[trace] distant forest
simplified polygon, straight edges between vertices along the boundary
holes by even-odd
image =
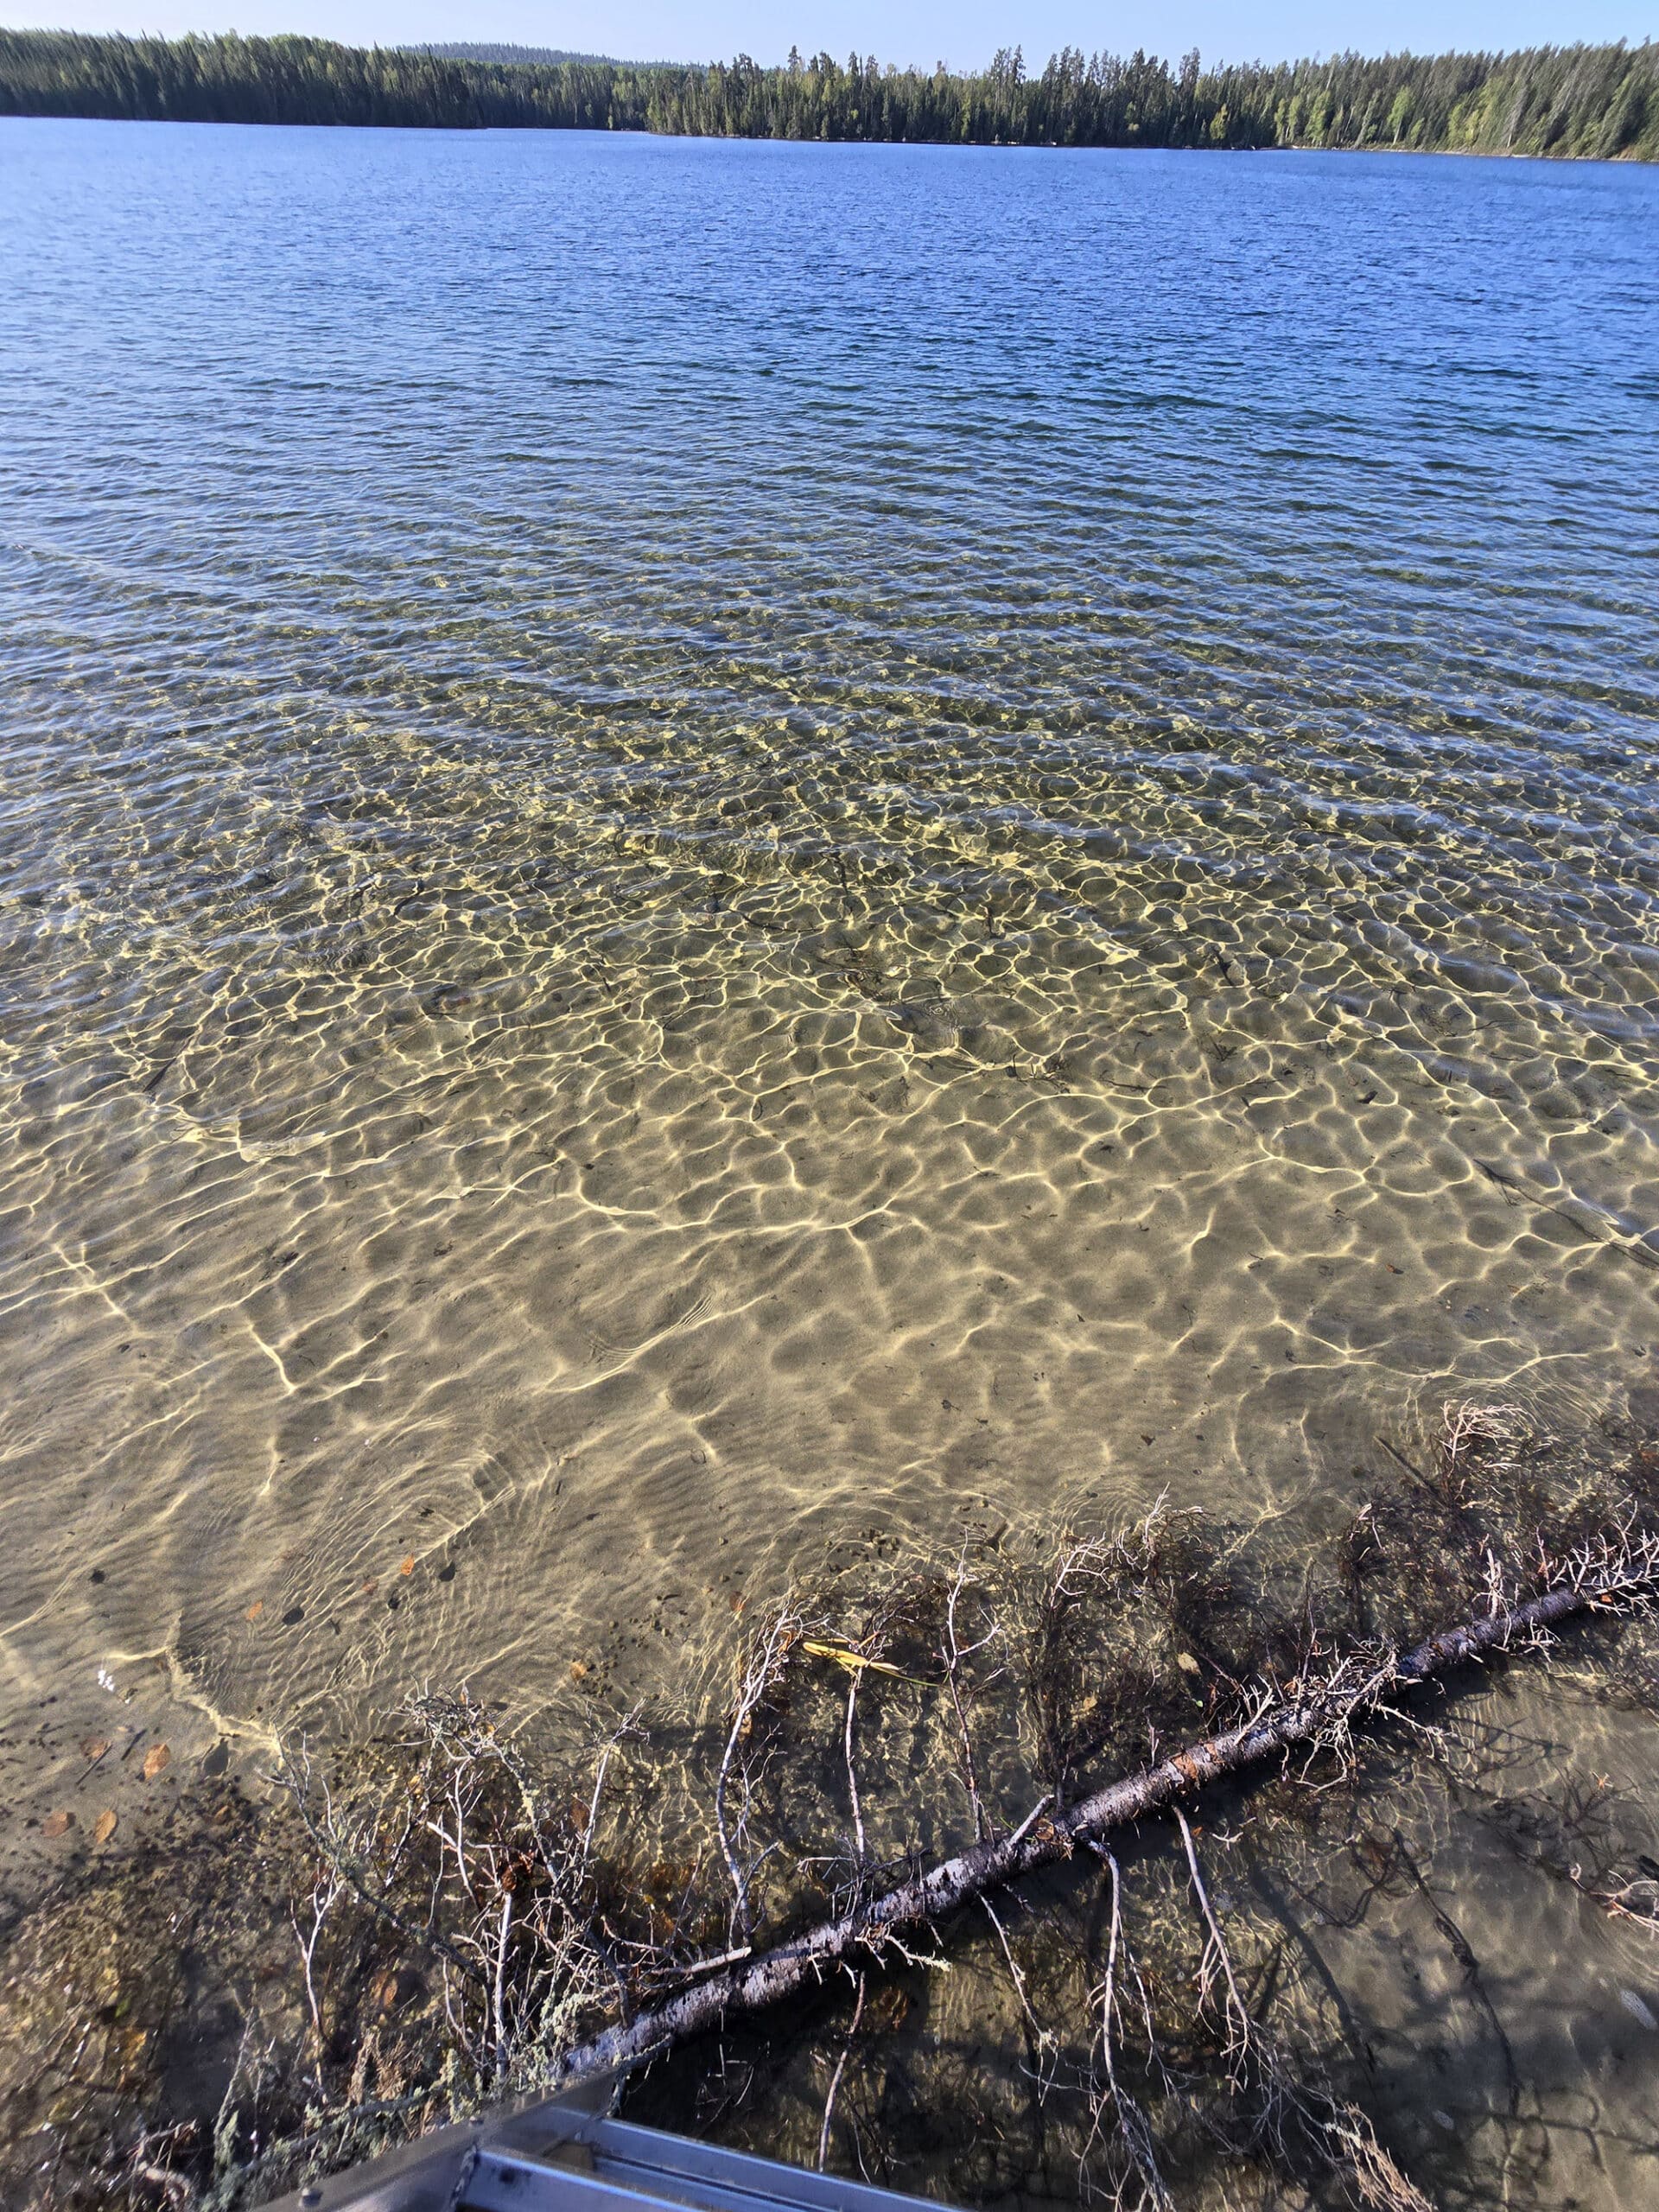
[[[746,56],[703,67],[569,59],[555,62],[493,60],[423,49],[356,49],[312,38],[187,37],[179,41],[0,30],[0,115],[387,126],[611,129],[696,136],[1047,146],[1387,149],[1659,161],[1659,45],[1543,48],[1503,54],[1394,55],[1205,68],[1195,52],[1174,67],[1138,51],[1129,59],[1066,48],[1032,73],[1018,49],[1002,51],[982,73],[894,69],[855,55],[842,65],[824,54],[765,69]]]
[[[567,63],[594,64],[614,67],[613,58],[579,51],[495,42],[453,41],[428,43],[410,50],[448,59],[499,65],[543,64],[557,66]]]

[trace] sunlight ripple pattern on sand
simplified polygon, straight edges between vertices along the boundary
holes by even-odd
[[[433,1674],[531,1710],[566,1688],[572,1655],[699,1636],[728,1591],[833,1534],[1180,1497],[1325,1522],[1351,1508],[1386,1433],[1441,1386],[1503,1389],[1576,1416],[1616,1403],[1650,1372],[1659,1243],[1655,594],[1659,175],[1606,168],[1347,157],[1119,156],[14,123],[0,138],[9,234],[0,336],[0,1294],[7,1662],[15,1700],[111,1665],[257,1729]]]

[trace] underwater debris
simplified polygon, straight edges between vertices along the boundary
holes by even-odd
[[[1330,1925],[1413,1901],[1472,2001],[1466,2024],[1501,2056],[1496,2111],[1522,2125],[1520,2067],[1459,1911],[1450,1913],[1398,1794],[1405,1771],[1437,1777],[1512,1854],[1619,1918],[1656,1923],[1659,1877],[1613,1827],[1610,1790],[1549,1799],[1493,1790],[1447,1747],[1446,1713],[1408,1700],[1447,1672],[1537,1653],[1576,1615],[1615,1620],[1609,1688],[1646,1703],[1649,1666],[1638,1612],[1659,1576],[1659,1525],[1640,1458],[1613,1471],[1570,1464],[1503,1409],[1452,1408],[1397,1490],[1379,1490],[1315,1558],[1160,1505],[1132,1529],[1066,1535],[1044,1553],[998,1540],[938,1560],[849,1554],[817,1582],[740,1619],[726,1695],[673,1731],[633,1710],[599,1722],[583,1770],[547,1771],[467,1692],[413,1696],[371,1744],[326,1765],[302,1743],[287,1747],[268,1807],[219,1790],[214,1852],[257,1869],[246,1882],[207,1871],[180,1799],[166,1838],[109,1853],[16,1926],[0,2024],[17,2056],[0,2083],[16,2201],[110,2205],[225,2212],[502,2098],[540,2094],[631,2058],[653,2062],[639,2096],[676,2119],[741,2130],[764,2105],[775,2148],[897,2177],[917,2158],[962,2202],[1002,2194],[1059,2158],[1082,2192],[1122,2205],[1206,2207],[1254,2175],[1255,2201],[1421,2211],[1429,2200],[1380,2129],[1361,2037],[1330,2037],[1296,1988],[1281,1897],[1306,1897]],[[969,2069],[975,2095],[1001,2103],[982,2128],[944,2130],[973,2034],[1013,2038],[1006,2060]],[[1357,1870],[1365,1886],[1344,1909],[1325,1865]],[[1468,2154],[1452,2114],[1436,2163]],[[663,2054],[711,2035],[684,2067]]]

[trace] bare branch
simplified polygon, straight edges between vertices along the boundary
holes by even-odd
[[[1224,2014],[1226,2049],[1236,2087],[1242,2077],[1242,2066],[1251,2048],[1253,2035],[1250,2016],[1239,1993],[1228,1948],[1214,1914],[1201,1873],[1191,1828],[1184,1812],[1178,1804],[1173,1809],[1181,1834],[1192,1884],[1208,1933],[1199,1972],[1201,2005],[1209,2003],[1217,1971],[1224,1980],[1227,1994]]]
[[[851,1673],[849,1687],[843,1747],[853,1821],[857,1864],[861,1876],[868,1857],[868,1848],[858,1786],[854,1746],[854,1732],[856,1702],[861,1674],[855,1670]]]
[[[758,1711],[776,1682],[786,1654],[799,1635],[800,1619],[787,1602],[775,1610],[765,1636],[750,1644],[740,1675],[731,1725],[716,1783],[714,1805],[716,1830],[734,1892],[732,1929],[746,1945],[753,1936],[749,1898],[752,1870],[740,1856],[745,1843],[750,1798],[747,1747]],[[734,1772],[741,1785],[743,1804],[734,1824],[728,1817],[728,1794]]]
[[[866,1994],[866,1976],[861,1973],[857,1979],[857,1997],[853,2016],[834,2070],[824,2107],[817,2156],[817,2168],[821,2172],[825,2168],[831,2126],[836,2099],[847,2061],[861,2020]]]
[[[934,1925],[968,1901],[1068,1856],[1077,1847],[1178,1803],[1217,1779],[1260,1765],[1293,1748],[1340,1740],[1344,1732],[1423,1681],[1495,1653],[1591,1608],[1620,1610],[1647,1601],[1659,1576],[1659,1537],[1626,1525],[1576,1550],[1550,1587],[1521,1605],[1442,1630],[1405,1654],[1363,1646],[1330,1663],[1323,1675],[1272,1694],[1244,1725],[1198,1741],[1048,1817],[1040,1805],[1010,1837],[984,1840],[831,1920],[731,1967],[564,2054],[550,2070],[550,2084],[558,2087],[605,2071],[710,2028],[730,2013],[759,2011],[792,1993],[845,1958],[877,1954],[900,1929]],[[761,1653],[774,1655],[781,1628],[776,1624]],[[744,1679],[757,1679],[757,1661]]]

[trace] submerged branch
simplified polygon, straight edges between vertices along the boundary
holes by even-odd
[[[1541,1646],[1554,1625],[1593,1608],[1618,1609],[1646,1598],[1659,1580],[1659,1536],[1629,1530],[1579,1551],[1546,1591],[1520,1604],[1496,1606],[1478,1618],[1444,1629],[1404,1653],[1364,1648],[1335,1661],[1319,1680],[1298,1681],[1271,1695],[1244,1724],[1184,1747],[1148,1768],[1115,1782],[1066,1808],[1029,1821],[1011,1836],[982,1841],[881,1895],[608,2029],[553,2062],[548,2085],[556,2089],[634,2062],[715,2027],[728,2016],[759,2012],[822,1980],[826,1971],[855,1954],[878,1960],[899,1935],[945,1918],[968,1902],[1070,1856],[1073,1849],[1185,1800],[1212,1782],[1250,1770],[1295,1747],[1339,1746],[1354,1722],[1385,1709],[1389,1700],[1420,1684],[1522,1643]]]

